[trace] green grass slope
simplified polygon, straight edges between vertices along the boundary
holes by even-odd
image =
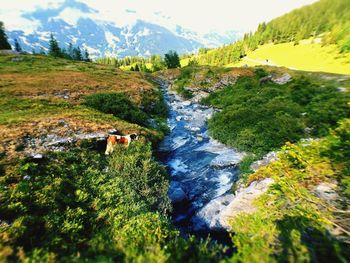
[[[339,74],[350,75],[350,53],[340,54],[336,45],[330,45],[324,46],[320,43],[314,43],[312,39],[301,41],[297,46],[293,43],[273,44],[268,44],[260,46],[256,50],[247,52],[246,56],[239,62],[225,65],[229,67],[231,66],[238,67],[246,65],[250,66],[263,65],[271,65],[287,67],[288,68],[306,71],[335,73]]]
[[[269,65],[275,65],[298,69],[298,70],[328,72],[342,74],[349,74],[350,53],[350,4],[349,0],[321,0],[313,4],[297,9],[280,17],[276,18],[269,22],[260,24],[254,33],[245,34],[243,39],[229,45],[214,49],[209,50],[205,49],[200,50],[199,53],[189,58],[183,59],[181,65],[186,66],[191,60],[197,62],[201,65],[224,66],[241,66],[246,64],[250,66],[265,64],[267,59],[269,60]],[[310,38],[312,38],[315,43],[311,43]]]

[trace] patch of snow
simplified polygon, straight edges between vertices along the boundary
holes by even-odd
[[[105,31],[105,37],[109,46],[113,48],[114,49],[116,49],[116,44],[121,41],[120,40],[118,37],[111,33],[112,32],[107,31],[106,33]]]

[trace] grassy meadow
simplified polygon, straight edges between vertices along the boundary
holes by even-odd
[[[305,40],[296,45],[290,41],[290,43],[274,44],[268,44],[260,46],[256,50],[247,52],[246,56],[240,62],[226,65],[229,67],[231,66],[238,67],[245,65],[251,66],[262,65],[276,65],[298,70],[316,72],[324,72],[348,75],[350,75],[350,53],[340,54],[336,45],[330,45],[324,46],[320,43],[315,43],[311,40]],[[267,58],[269,62],[265,62]]]

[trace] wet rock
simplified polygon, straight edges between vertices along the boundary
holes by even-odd
[[[243,159],[245,155],[244,153],[240,153],[231,148],[230,148],[215,140],[211,139],[210,138],[209,142],[202,146],[196,149],[196,151],[204,151],[213,153],[219,155],[213,159],[210,164],[210,166],[221,168],[223,168],[236,165]]]
[[[200,127],[190,127],[189,129],[194,132],[200,131]]]
[[[258,209],[253,205],[254,200],[263,194],[267,191],[269,187],[274,181],[272,178],[267,178],[258,182],[256,181],[252,182],[249,186],[245,188],[241,188],[235,193],[235,197],[226,208],[221,211],[219,218],[219,222],[222,227],[227,230],[231,230],[230,221],[240,213],[253,213]]]
[[[169,194],[168,192],[169,197],[174,204],[183,202],[187,200],[188,200],[188,198],[186,194],[182,188],[181,184],[180,183],[176,181],[172,181],[170,184],[169,189]]]
[[[204,138],[200,135],[197,135],[196,138],[199,142],[202,142]]]
[[[184,137],[180,136],[179,137],[175,137],[172,141],[171,148],[173,150],[175,150],[181,147],[186,144],[189,140],[189,138]]]
[[[257,171],[260,168],[267,165],[272,162],[278,160],[277,152],[272,151],[267,154],[260,160],[253,162],[250,167],[253,171]]]
[[[182,104],[184,106],[189,106],[193,103],[189,100],[185,100],[187,101],[183,101]]]
[[[221,168],[223,168],[231,166],[235,166],[242,160],[244,156],[243,154],[239,154],[235,152],[232,152],[232,150],[228,150],[223,152],[211,161],[210,165],[214,167]]]
[[[223,228],[220,222],[220,218],[222,210],[226,207],[232,202],[234,198],[234,194],[229,194],[227,195],[218,197],[210,202],[196,214],[197,215],[192,218],[192,220],[194,231],[199,231],[207,229],[216,230],[222,230]]]
[[[206,228],[212,230],[218,231],[221,230],[225,230],[229,231],[231,229],[230,222],[232,219],[240,213],[251,213],[255,212],[257,208],[253,204],[254,200],[267,191],[268,187],[274,182],[272,178],[267,178],[259,182],[255,182],[251,183],[248,187],[241,188],[237,191],[235,195],[231,194],[221,196],[213,200],[203,207],[196,215],[192,220],[196,231],[202,230]]]
[[[188,170],[188,166],[185,164],[179,159],[175,159],[169,162],[169,166],[173,169],[173,175],[175,175],[179,173],[186,173],[190,170]]]

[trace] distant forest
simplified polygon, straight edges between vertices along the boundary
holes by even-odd
[[[350,0],[321,0],[313,4],[297,9],[287,14],[277,18],[267,23],[261,23],[255,33],[245,34],[243,39],[227,46],[211,50],[203,49],[199,51],[198,61],[200,64],[217,65],[223,65],[237,62],[245,55],[247,51],[257,49],[258,45],[269,43],[279,44],[278,43],[294,42],[296,46],[300,40],[312,37],[322,37],[322,45],[334,44],[338,45],[340,54],[350,52]]]

